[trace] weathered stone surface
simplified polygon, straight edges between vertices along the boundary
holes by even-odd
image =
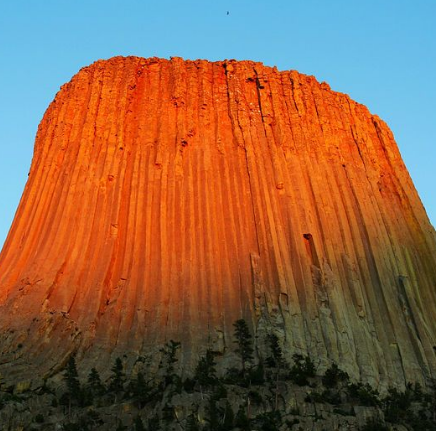
[[[145,354],[169,338],[183,341],[182,361],[189,365],[206,346],[224,352],[232,346],[232,323],[243,316],[260,338],[271,330],[281,337],[286,353],[307,352],[324,370],[331,359],[356,378],[384,385],[436,376],[436,237],[387,125],[365,107],[309,77],[293,71],[281,72],[254,62],[211,62],[116,57],[84,68],[60,90],[40,124],[28,183],[0,258],[0,287],[1,371],[6,379],[14,371],[24,377],[56,371],[74,350],[83,364],[107,361],[127,351]]]

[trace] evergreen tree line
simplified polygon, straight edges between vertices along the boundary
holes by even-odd
[[[436,391],[426,394],[419,385],[408,384],[404,392],[391,388],[386,397],[380,398],[379,393],[368,384],[352,383],[347,373],[334,364],[321,376],[316,377],[316,367],[308,356],[294,353],[291,364],[286,359],[279,339],[275,333],[267,334],[265,358],[255,357],[253,337],[245,320],[241,319],[234,323],[234,349],[240,364],[219,375],[217,371],[217,353],[209,348],[199,360],[192,376],[182,379],[178,365],[178,352],[181,346],[179,342],[171,340],[160,349],[161,356],[157,371],[151,372],[145,368],[127,379],[121,358],[115,360],[108,380],[103,382],[96,368],[92,368],[84,383],[79,378],[74,355],[70,357],[63,373],[65,390],[60,397],[53,400],[53,406],[62,408],[67,419],[62,429],[69,431],[93,430],[103,423],[97,408],[128,401],[133,403],[139,411],[132,427],[128,428],[119,420],[117,430],[168,430],[176,421],[184,431],[228,431],[236,429],[243,431],[255,430],[274,431],[284,428],[290,429],[301,421],[299,410],[285,413],[286,397],[293,385],[308,386],[306,403],[327,403],[333,406],[337,414],[354,415],[353,406],[357,405],[374,407],[383,412],[385,420],[369,419],[363,430],[368,431],[389,429],[387,424],[402,424],[413,430],[436,430]],[[171,402],[173,395],[182,394],[200,394],[201,401],[191,406],[191,412],[186,418],[180,418]],[[44,423],[44,416],[40,413],[34,421]],[[235,392],[240,395],[235,404]]]

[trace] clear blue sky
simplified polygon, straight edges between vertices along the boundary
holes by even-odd
[[[432,222],[436,223],[436,0],[289,0],[285,1],[231,0],[216,1],[208,0],[103,0],[0,0],[0,249],[7,234],[24,187],[31,160],[35,133],[44,112],[61,85],[66,82],[82,67],[98,59],[119,55],[155,56],[162,57],[179,56],[189,59],[219,60],[228,58],[256,60],[283,70],[292,69],[316,76],[318,80],[328,82],[334,90],[346,93],[384,119],[392,129],[405,161]]]

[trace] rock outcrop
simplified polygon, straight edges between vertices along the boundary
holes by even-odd
[[[295,352],[308,353],[324,370],[332,360],[356,378],[381,386],[436,377],[436,237],[387,125],[365,107],[312,78],[293,71],[281,71],[248,61],[190,61],[115,57],[84,68],[63,86],[46,112],[38,130],[30,176],[10,232],[0,257],[0,370],[5,378],[54,374],[73,351],[83,364],[97,359],[103,364],[126,352],[150,352],[169,338],[183,342],[182,361],[190,365],[207,346],[224,354],[232,345],[233,322],[243,316],[256,334],[259,347],[267,332],[277,333],[289,358]]]

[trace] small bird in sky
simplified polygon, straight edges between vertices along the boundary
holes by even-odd
[[[229,11],[227,11],[227,15],[229,15]]]

